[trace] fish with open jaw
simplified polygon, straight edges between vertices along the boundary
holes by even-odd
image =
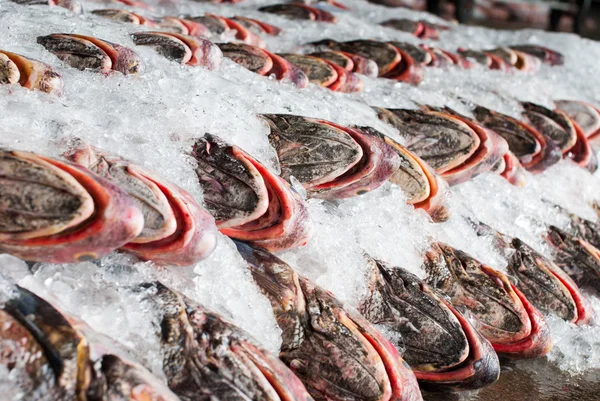
[[[391,125],[398,130],[401,136],[407,140],[406,148],[420,157],[440,174],[443,174],[462,164],[475,153],[480,144],[480,140],[477,134],[463,122],[453,117],[437,112],[421,110],[395,109],[374,108],[381,120]]]
[[[600,133],[600,110],[591,104],[582,101],[568,100],[557,100],[555,102],[557,109],[562,111],[567,114],[572,121],[577,124],[587,138],[591,140],[597,137]]]
[[[63,83],[61,75],[51,66],[45,63],[16,54],[8,51],[0,50],[0,84],[19,84],[24,87],[33,90],[39,90],[50,94],[61,95],[63,91]]]
[[[33,399],[41,401],[74,400],[145,401],[180,401],[160,380],[139,364],[126,357],[112,345],[110,341],[99,334],[94,332],[84,323],[65,313],[28,290],[15,285],[3,283],[0,306],[0,347],[4,350],[11,349],[0,357],[0,364],[10,371],[25,399]]]
[[[160,264],[187,266],[197,263],[210,255],[217,245],[217,229],[211,215],[200,207],[188,192],[166,181],[129,161],[77,140],[69,151],[64,155],[67,159],[85,167],[122,188],[130,195],[144,215],[144,227],[141,233],[129,243],[121,248],[145,260],[151,260]]]
[[[415,376],[390,342],[359,314],[348,310],[331,294],[296,273],[289,265],[266,251],[235,241],[238,250],[245,260],[256,283],[270,301],[277,323],[282,330],[282,344],[280,357],[304,383],[306,387],[315,400],[344,401],[348,400],[399,401],[416,401],[422,399]]]
[[[530,102],[521,102],[524,109],[523,115],[530,125],[531,125],[546,137],[550,138],[560,148],[563,155],[567,154],[575,145],[577,138],[577,133],[573,123],[566,113],[559,109],[553,110],[547,108]]]
[[[198,66],[203,66],[210,70],[216,70],[220,66],[223,55],[219,47],[210,41],[206,39],[176,33],[144,31],[131,34],[135,45],[144,45],[153,47],[158,53],[169,59],[185,65]]]
[[[401,335],[400,341],[394,344],[415,373],[421,387],[437,389],[474,389],[486,386],[496,381],[500,373],[500,367],[498,358],[490,343],[470,325],[464,317],[437,295],[417,277],[401,268],[392,266],[384,262],[370,259],[371,276],[368,296],[360,303],[359,310],[371,323],[385,328]]]
[[[433,243],[426,254],[424,267],[428,275],[426,283],[446,297],[462,313],[468,313],[474,317],[473,325],[492,345],[498,354],[512,358],[533,358],[545,355],[553,347],[548,326],[540,312],[534,308],[524,295],[508,279],[505,275],[482,264],[465,253],[442,243]]]
[[[552,313],[567,321],[579,324],[588,324],[593,312],[588,301],[577,285],[559,266],[536,251],[518,238],[514,238],[498,232],[481,222],[474,224],[477,235],[490,237],[499,251],[507,257],[507,269],[509,276],[514,283],[525,295],[537,309],[546,314]]]
[[[528,44],[526,45],[514,45],[510,46],[510,49],[526,53],[539,59],[544,63],[551,65],[564,65],[564,56],[556,51],[550,49],[539,45],[534,45]]]
[[[290,2],[292,3],[274,4],[259,8],[259,11],[283,16],[290,19],[299,20],[309,20],[333,23],[337,23],[337,18],[332,14],[319,8],[310,6],[301,2]]]
[[[82,70],[88,69],[106,73],[117,71],[125,75],[136,74],[140,74],[143,70],[143,63],[137,54],[130,49],[95,37],[63,33],[57,33],[49,35],[37,37],[37,42],[43,46],[49,51],[57,56],[61,60],[73,67]]]
[[[600,251],[588,242],[550,224],[546,237],[547,241],[555,251],[554,261],[581,287],[589,286],[600,291]]]
[[[0,170],[2,174],[0,181],[0,252],[6,252],[25,260],[56,263],[70,263],[99,258],[135,239],[143,229],[144,221],[143,215],[133,199],[124,191],[107,180],[80,166],[26,152],[0,149]]]
[[[158,312],[160,321],[160,331],[156,333],[159,338],[163,369],[169,388],[184,401],[232,400],[313,401],[302,383],[281,360],[264,349],[243,330],[178,292],[169,288],[158,282],[140,284],[138,289],[144,296],[144,300]]]
[[[217,43],[224,56],[247,69],[260,75],[266,76],[275,75],[277,80],[288,79],[299,88],[304,88],[308,85],[309,80],[305,73],[299,68],[282,57],[255,46],[239,43]]]
[[[383,135],[374,129],[367,127],[345,127],[328,121],[293,115],[262,115],[270,127],[269,141],[276,151],[282,170],[282,176],[289,181],[293,175],[304,186],[309,196],[324,199],[341,199],[363,194],[379,187],[399,168],[401,161],[396,152],[386,143]]]
[[[196,170],[200,184],[204,192],[204,198],[207,208],[216,220],[217,226],[222,233],[232,238],[248,241],[273,251],[283,250],[303,246],[311,236],[312,224],[309,219],[307,208],[301,197],[295,192],[285,180],[271,172],[255,159],[235,145],[229,145],[215,136],[207,134],[196,141],[191,154],[198,163]]]
[[[401,60],[401,55],[398,49],[392,45],[388,43],[371,40],[358,40],[343,42],[338,42],[330,39],[327,39],[315,42],[309,44],[319,47],[328,48],[332,50],[341,51],[348,53],[357,55],[374,61],[378,67],[378,76],[382,77],[394,69]]]
[[[476,119],[484,126],[494,131],[505,139],[508,143],[510,151],[518,157],[522,165],[528,170],[532,172],[541,172],[562,159],[562,152],[552,139],[546,137],[535,128],[527,124],[507,115],[499,113],[481,106],[475,106],[473,113]]]

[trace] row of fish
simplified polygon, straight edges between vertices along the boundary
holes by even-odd
[[[501,234],[480,222],[471,221],[479,235],[491,237],[499,250],[509,255],[507,270],[512,278],[479,262],[467,254],[442,243],[433,242],[422,261],[427,277],[422,281],[404,269],[364,256],[371,269],[369,292],[357,308],[360,314],[343,306],[334,296],[300,275],[290,266],[264,249],[241,242],[235,242],[256,284],[270,301],[278,325],[282,331],[281,362],[251,339],[247,333],[183,295],[157,282],[145,283],[128,290],[140,293],[160,315],[160,329],[153,333],[160,345],[163,369],[170,391],[146,370],[76,318],[24,288],[2,284],[0,343],[13,351],[0,358],[0,363],[12,370],[25,394],[41,396],[41,400],[78,399],[144,400],[247,399],[330,400],[366,399],[387,400],[421,400],[417,382],[425,389],[471,389],[483,387],[497,381],[500,371],[498,355],[511,358],[533,358],[546,354],[553,344],[541,310],[577,324],[588,324],[592,311],[577,284],[600,288],[600,252],[588,240],[598,244],[597,225],[569,214],[572,224],[569,233],[550,226],[547,239],[558,251],[557,264],[544,257],[518,239]],[[374,325],[399,334],[391,344]],[[35,359],[22,357],[35,354]]]

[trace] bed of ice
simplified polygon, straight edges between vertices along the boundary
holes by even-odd
[[[145,74],[135,77],[114,76],[106,77],[69,68],[35,42],[37,36],[64,31],[95,36],[133,48],[129,33],[148,28],[114,22],[89,14],[75,16],[58,7],[22,6],[0,0],[0,47],[56,65],[65,82],[65,95],[59,98],[13,86],[0,86],[0,146],[59,156],[69,139],[76,136],[130,159],[189,190],[201,202],[202,196],[188,153],[195,138],[209,131],[240,146],[277,172],[276,155],[268,144],[265,125],[256,117],[256,113],[290,113],[318,117],[344,124],[370,125],[397,137],[393,129],[379,121],[369,106],[414,107],[419,103],[450,106],[468,114],[463,98],[518,117],[518,99],[550,105],[552,99],[579,99],[599,103],[600,83],[597,62],[600,57],[600,44],[568,34],[555,34],[532,30],[510,32],[452,25],[434,45],[453,51],[460,47],[479,49],[511,44],[538,43],[562,52],[566,59],[565,67],[544,67],[534,75],[493,71],[428,68],[424,82],[418,88],[384,79],[365,79],[365,91],[357,94],[339,94],[312,85],[300,91],[291,84],[256,75],[226,59],[218,72],[186,67],[171,63],[146,46],[134,48],[145,62]],[[389,184],[363,196],[338,202],[307,201],[316,227],[314,237],[306,247],[279,255],[286,261],[351,306],[356,306],[367,289],[365,253],[408,269],[422,277],[421,258],[431,240],[440,240],[466,251],[494,268],[503,269],[506,262],[487,240],[478,238],[464,217],[473,216],[503,232],[523,239],[542,253],[550,254],[541,237],[546,222],[561,226],[568,224],[542,198],[556,203],[588,219],[597,219],[588,203],[600,200],[599,178],[565,160],[538,176],[528,175],[526,188],[515,188],[499,176],[485,175],[452,189],[452,218],[444,224],[433,224],[425,213],[406,205],[403,192]],[[161,366],[151,334],[157,329],[156,315],[131,288],[136,283],[157,279],[231,318],[272,351],[279,348],[279,332],[266,299],[260,294],[232,243],[221,235],[217,249],[209,259],[189,268],[158,268],[149,263],[137,263],[128,256],[114,254],[96,263],[29,266],[9,256],[0,256],[1,270],[23,285],[49,297],[99,331],[115,339],[159,375]],[[340,21],[336,24],[291,21],[255,10],[261,6],[278,0],[247,0],[235,5],[218,5],[188,1],[153,1],[154,11],[134,10],[147,16],[214,13],[226,16],[239,14],[259,18],[284,29],[279,38],[265,37],[271,51],[303,51],[302,43],[327,38],[342,40],[366,38],[419,42],[411,36],[376,24],[386,19],[407,17],[441,22],[431,15],[402,9],[390,9],[360,0],[343,0],[352,11],[332,10]],[[572,374],[600,367],[600,321],[582,329],[550,317],[556,346],[548,358]],[[101,8],[126,8],[118,3],[83,1],[85,11]],[[600,314],[600,301],[594,297],[595,308]]]

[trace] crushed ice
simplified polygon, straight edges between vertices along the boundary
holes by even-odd
[[[424,82],[418,87],[380,79],[365,79],[365,91],[355,94],[335,93],[312,85],[300,91],[291,84],[256,75],[226,59],[218,72],[175,65],[147,47],[134,47],[145,63],[145,73],[139,77],[105,76],[70,69],[36,43],[35,37],[57,32],[88,34],[134,48],[128,34],[148,28],[103,19],[90,14],[74,16],[59,7],[23,6],[0,0],[0,47],[55,65],[65,80],[65,97],[56,98],[15,86],[0,86],[0,145],[58,156],[73,136],[131,159],[189,190],[200,201],[202,196],[188,152],[194,139],[208,131],[238,145],[278,172],[277,159],[266,138],[267,128],[256,115],[260,113],[290,113],[318,117],[344,124],[370,125],[396,137],[396,131],[380,122],[369,106],[415,108],[418,104],[447,105],[467,114],[470,101],[519,117],[518,99],[550,105],[552,99],[566,98],[599,102],[600,76],[597,72],[600,45],[573,35],[548,33],[533,30],[497,31],[474,27],[451,26],[434,45],[453,51],[462,46],[477,49],[520,43],[538,43],[565,53],[565,67],[543,67],[537,74],[505,73],[477,68],[470,70],[428,68]],[[485,239],[478,238],[464,218],[471,215],[507,234],[518,236],[542,253],[550,254],[541,236],[547,222],[563,227],[567,224],[542,198],[560,205],[588,219],[597,218],[588,203],[600,200],[600,180],[565,160],[539,176],[529,176],[526,188],[515,188],[498,176],[484,175],[453,189],[453,217],[445,224],[433,224],[425,214],[406,205],[402,191],[389,184],[364,196],[337,202],[307,201],[316,227],[314,239],[304,248],[283,253],[281,257],[302,273],[333,292],[344,302],[356,306],[366,291],[366,254],[406,268],[422,277],[421,258],[430,241],[439,239],[470,253],[491,266],[502,269],[506,262]],[[147,263],[137,263],[124,255],[112,255],[94,264],[28,266],[10,257],[0,256],[3,272],[27,287],[56,299],[63,307],[135,353],[155,374],[160,372],[157,344],[145,334],[157,329],[157,317],[130,288],[134,283],[157,278],[232,319],[272,350],[279,349],[279,332],[266,299],[259,293],[231,242],[222,236],[216,251],[209,259],[189,268],[157,268]],[[352,11],[334,11],[340,21],[336,24],[290,21],[282,17],[258,12],[257,8],[278,0],[249,0],[233,5],[169,1],[151,2],[155,11],[135,10],[147,16],[214,13],[229,16],[244,14],[284,28],[280,37],[265,37],[270,51],[305,51],[304,43],[326,38],[345,40],[365,38],[418,42],[412,36],[376,24],[390,18],[438,19],[429,15],[404,9],[391,9],[358,0],[343,1]],[[577,372],[600,365],[598,322],[588,327],[577,327],[550,317],[556,345],[549,358],[566,371]],[[83,1],[84,10],[125,7],[118,3]],[[593,298],[595,309],[600,313],[600,300]]]

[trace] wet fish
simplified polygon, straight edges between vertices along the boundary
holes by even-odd
[[[524,110],[523,114],[530,124],[541,133],[552,140],[561,150],[564,155],[575,145],[577,138],[576,130],[570,118],[563,112],[559,110],[554,111],[533,103],[527,102],[522,102]]]
[[[124,191],[107,180],[80,166],[27,152],[0,149],[0,168],[3,172],[0,182],[0,251],[12,254],[24,260],[58,263],[69,263],[99,258],[135,239],[142,231],[144,222],[143,215],[131,197]]]
[[[362,302],[358,310],[372,323],[381,326],[401,335],[400,341],[393,343],[414,371],[420,385],[437,389],[449,388],[458,389],[470,389],[484,387],[496,381],[500,373],[500,366],[497,356],[490,343],[486,340],[450,305],[445,302],[417,277],[403,269],[377,260],[369,260],[372,267],[369,295]]]
[[[547,239],[548,243],[552,246],[556,253],[554,260],[578,285],[583,287],[588,286],[592,287],[596,289],[600,289],[600,251],[588,242],[556,227],[551,224],[548,228]]]
[[[343,42],[339,42],[329,39],[318,41],[310,44],[353,54],[375,61],[378,67],[378,76],[383,76],[392,70],[401,60],[401,56],[398,50],[394,46],[384,42],[380,42],[372,40],[358,40]]]
[[[89,169],[104,178],[118,185],[130,195],[144,215],[144,226],[142,232],[129,243],[121,248],[143,259],[150,260],[160,264],[179,265],[185,266],[194,264],[210,255],[217,245],[217,228],[211,215],[200,207],[188,192],[129,161],[87,144],[78,139],[64,155],[68,159]]]
[[[214,217],[220,231],[229,237],[250,241],[273,251],[293,248],[304,245],[311,236],[312,227],[306,206],[298,194],[280,177],[271,172],[255,159],[236,146],[228,144],[214,136],[207,134],[196,141],[191,154],[198,161],[197,173],[200,184],[204,191],[204,199],[208,209]]]
[[[312,399],[302,383],[279,359],[264,349],[244,331],[201,305],[158,282],[142,284],[138,289],[160,315],[160,340],[163,370],[167,378],[169,387],[184,401],[235,400],[311,401]]]
[[[579,288],[561,268],[519,239],[507,236],[496,231],[482,223],[477,223],[476,230],[479,235],[491,236],[496,246],[508,259],[507,269],[509,276],[513,282],[538,309],[545,314],[552,313],[568,321],[579,324],[587,324],[593,313],[588,301]]]
[[[542,356],[548,352],[552,346],[549,329],[540,312],[535,309],[518,289],[503,274],[480,263],[465,253],[441,243],[433,243],[426,255],[424,266],[428,276],[426,280],[427,284],[449,298],[451,303],[461,312],[467,312],[475,318],[474,325],[493,346],[498,353],[515,358],[530,358]]]
[[[143,70],[143,62],[135,52],[128,48],[93,37],[74,34],[57,33],[49,35],[37,37],[37,42],[54,54],[61,60],[73,67],[82,70],[95,70],[101,72],[118,71],[125,75],[136,74],[140,74]]]
[[[393,346],[369,323],[357,313],[350,312],[332,295],[298,274],[280,259],[265,251],[236,241],[238,250],[247,263],[255,281],[270,301],[278,324],[282,330],[282,344],[280,357],[304,383],[315,400],[346,400],[355,399],[388,401],[389,400],[410,401],[422,399],[414,375]]]
[[[0,347],[13,350],[0,357],[0,365],[4,365],[19,381],[15,383],[27,398],[44,401],[71,400],[143,401],[147,400],[164,401],[179,401],[178,397],[174,394],[157,378],[139,364],[124,356],[124,354],[111,346],[111,342],[92,330],[82,322],[65,313],[27,289],[14,285],[3,285],[2,302],[0,306]]]
[[[158,53],[170,60],[173,60],[183,64],[194,66],[203,66],[210,70],[215,70],[219,68],[222,60],[223,54],[218,46],[206,39],[175,33],[146,31],[131,34],[135,45],[144,45],[153,47]]]
[[[464,123],[456,119],[447,117],[440,113],[417,110],[375,108],[379,118],[399,130],[401,136],[407,139],[407,149],[413,152],[434,168],[439,173],[443,173],[465,162],[477,149],[480,143],[479,137]]]
[[[42,91],[50,94],[61,95],[63,91],[63,83],[61,75],[50,65],[10,52],[4,50],[0,50],[0,84],[19,84],[24,87],[29,89]]]
[[[480,106],[476,106],[473,112],[477,120],[486,127],[494,131],[505,139],[508,143],[510,151],[517,156],[524,167],[533,172],[538,172],[542,171],[561,160],[562,156],[561,150],[550,138],[546,139],[541,133],[534,128],[522,122],[511,117]]]

